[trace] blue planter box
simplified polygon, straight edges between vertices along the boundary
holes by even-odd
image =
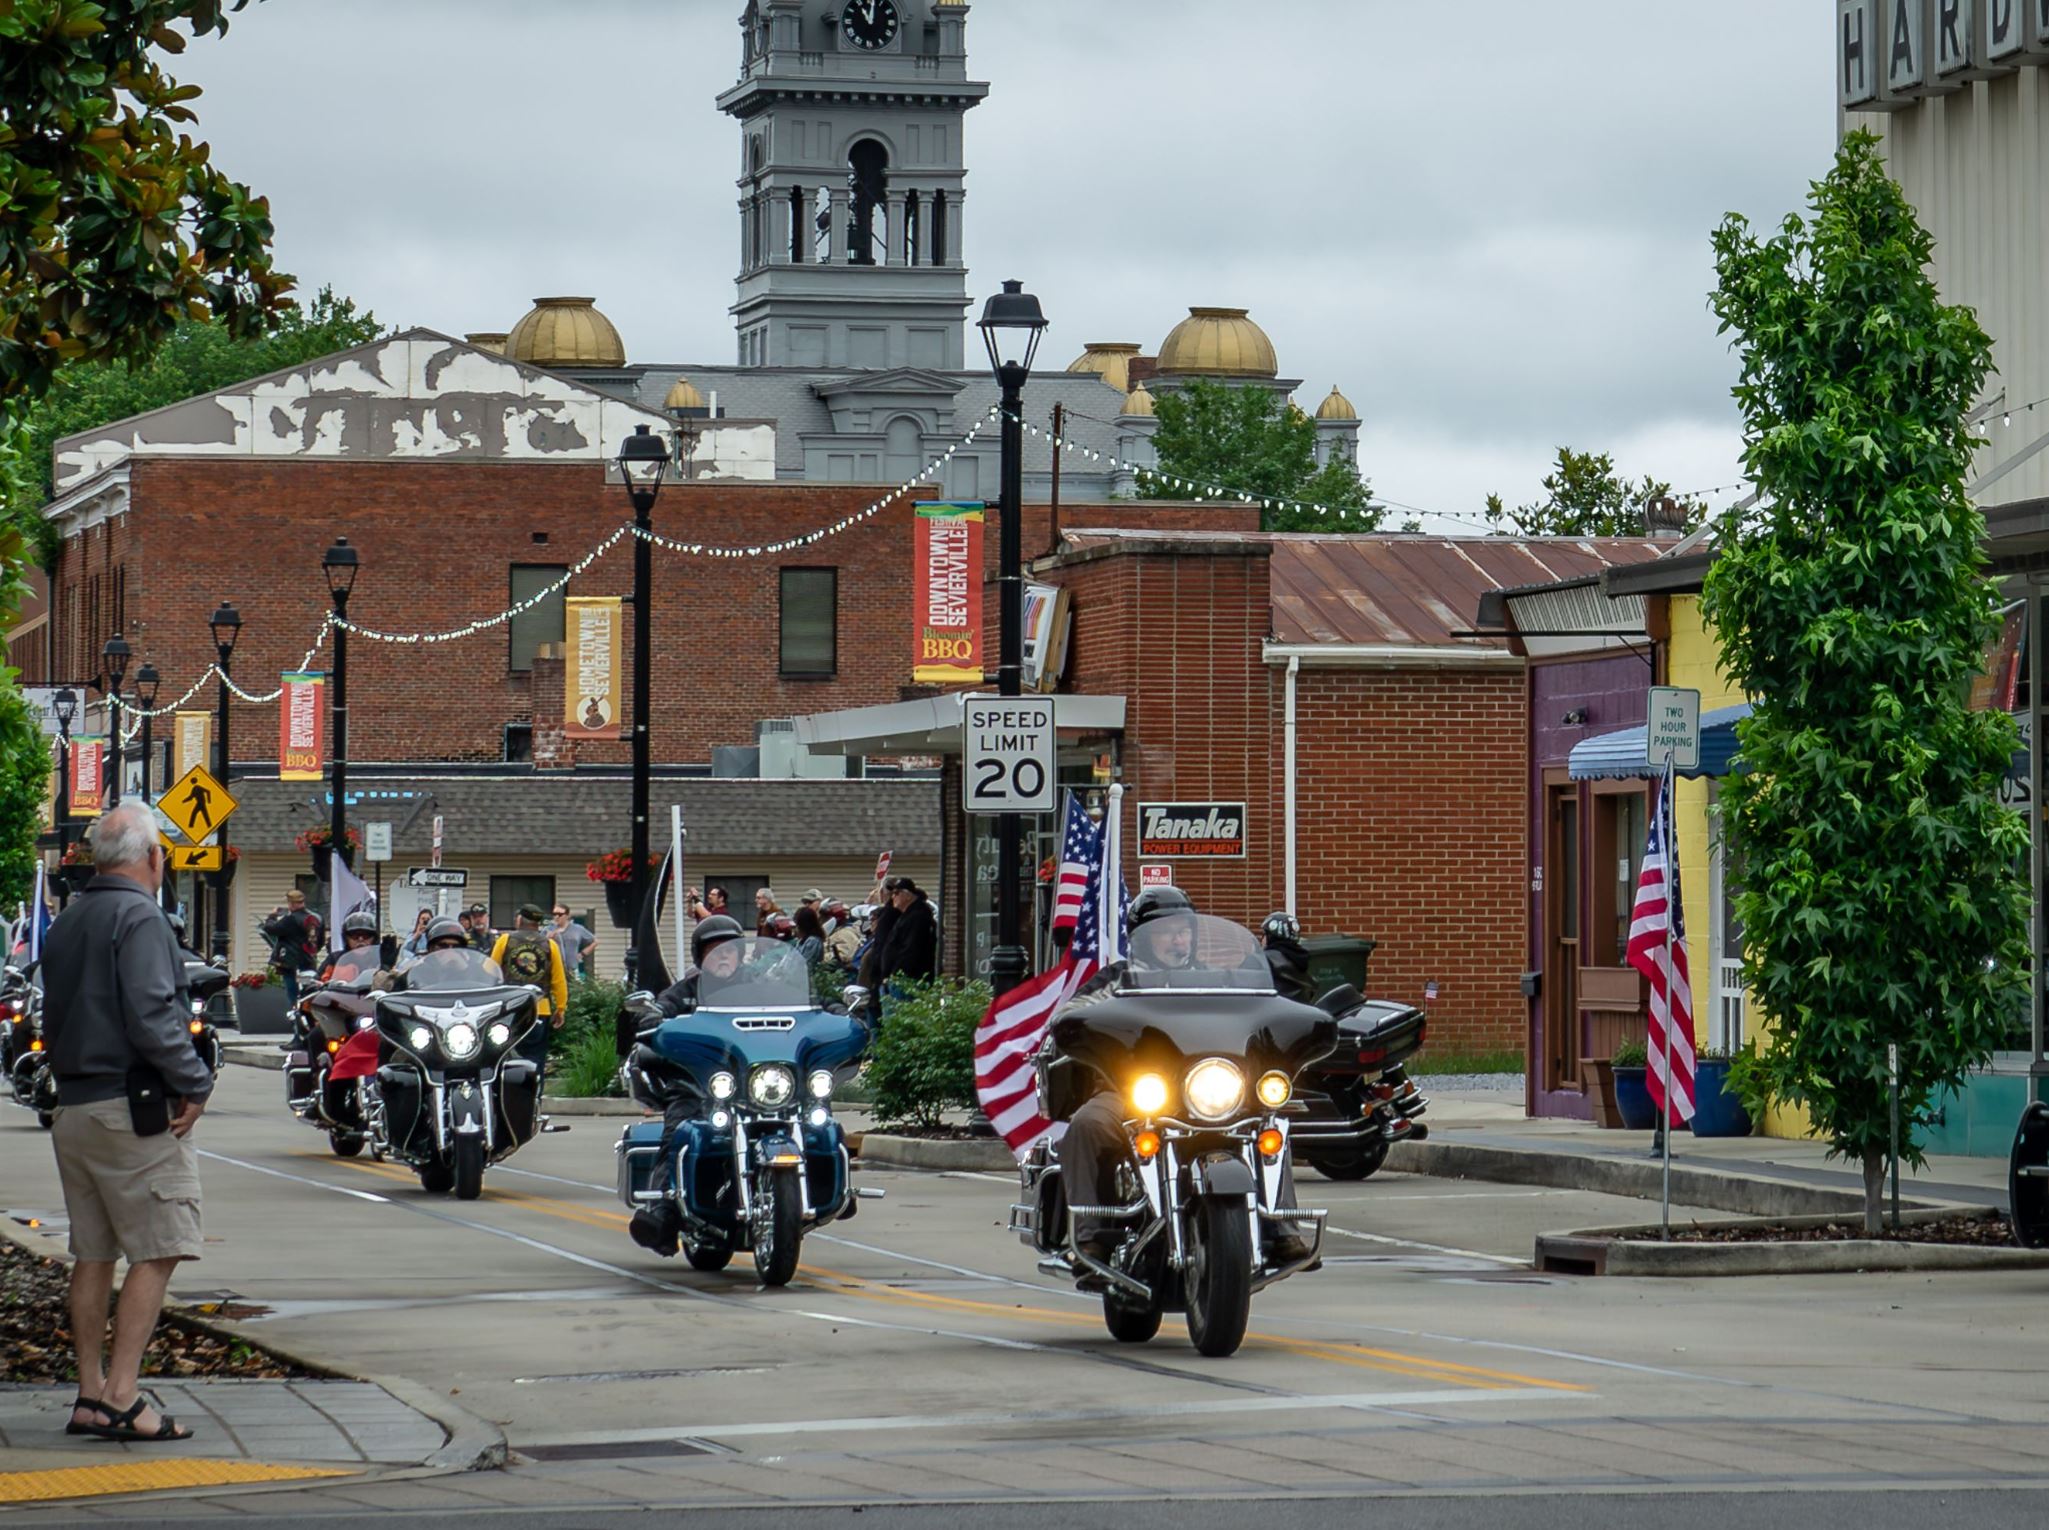
[[[1744,1137],[1751,1134],[1754,1125],[1738,1097],[1726,1087],[1729,1063],[1726,1059],[1703,1059],[1696,1062],[1695,1083],[1695,1115],[1690,1127],[1696,1137]]]
[[[1651,1130],[1656,1123],[1656,1110],[1646,1086],[1646,1067],[1613,1067],[1616,1100],[1625,1129],[1643,1131]]]

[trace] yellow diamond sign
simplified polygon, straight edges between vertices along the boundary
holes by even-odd
[[[212,835],[236,810],[238,803],[203,766],[195,765],[158,799],[156,806],[186,838],[196,843]]]

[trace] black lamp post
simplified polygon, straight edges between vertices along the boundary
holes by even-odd
[[[230,785],[229,725],[229,679],[231,658],[243,622],[233,603],[222,602],[209,620],[210,632],[215,644],[218,681],[214,773],[223,787]],[[222,869],[215,874],[215,904],[211,948],[212,957],[224,962],[229,953],[230,893],[227,854],[227,833],[225,825],[216,830],[215,840],[222,853]]]
[[[1037,298],[1023,291],[1020,281],[1007,280],[1001,292],[988,298],[979,324],[1001,395],[999,695],[1012,698],[1022,694],[1022,644],[1023,588],[1021,546],[1022,393],[1047,322]],[[1006,812],[998,818],[997,944],[992,954],[992,986],[999,995],[1025,979],[1029,961],[1022,943],[1020,815]]]
[[[637,983],[639,953],[634,945],[646,894],[649,836],[651,755],[650,751],[651,541],[651,517],[669,460],[667,442],[643,423],[623,442],[616,462],[632,503],[636,530],[634,568],[634,662],[633,681],[631,893],[634,922],[625,956],[627,985]]]
[[[160,674],[152,663],[146,659],[135,674],[135,696],[141,712],[140,735],[142,758],[142,793],[146,801],[154,800],[152,773],[153,715],[160,685]]]
[[[133,650],[118,631],[104,645],[102,655],[108,678],[107,691],[110,704],[110,753],[113,764],[110,782],[103,783],[103,798],[108,807],[119,803],[125,762],[125,749],[121,716],[121,694],[127,666]]]
[[[69,750],[71,725],[77,715],[78,695],[67,687],[58,691],[53,698],[53,708],[58,728],[59,752],[59,771],[54,814],[60,852],[60,868],[68,851],[70,836],[70,798],[71,766]],[[68,900],[68,884],[59,875],[60,901]]]
[[[345,537],[338,537],[323,555],[322,564],[332,599],[335,623],[333,631],[334,671],[331,699],[332,752],[331,855],[350,865],[345,846],[347,732],[347,646],[346,607],[359,567],[359,555]]]

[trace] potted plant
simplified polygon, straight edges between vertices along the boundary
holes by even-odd
[[[610,919],[616,928],[631,928],[638,910],[633,907],[633,855],[629,848],[606,853],[586,864],[586,877],[603,887]],[[648,868],[651,874],[658,863],[651,856]]]
[[[329,824],[321,823],[302,831],[294,838],[297,849],[311,854],[313,874],[320,881],[330,880],[333,848],[331,830]],[[344,826],[343,844],[350,853],[359,850],[362,843],[360,832],[352,826]]]
[[[1610,1060],[1613,1076],[1616,1102],[1625,1128],[1631,1130],[1650,1130],[1656,1123],[1656,1112],[1646,1084],[1648,1052],[1645,1040],[1633,1038],[1617,1046]]]
[[[1608,1058],[1593,1058],[1586,1061],[1588,1076],[1586,1095],[1591,1107],[1593,1124],[1599,1128],[1617,1129],[1625,1124],[1617,1101],[1613,1062]]]
[[[1693,1134],[1700,1137],[1741,1137],[1750,1135],[1753,1129],[1752,1119],[1731,1079],[1732,1070],[1740,1069],[1750,1050],[1733,1053],[1727,1049],[1709,1048],[1698,1053],[1695,1070],[1695,1112],[1692,1124]]]
[[[67,846],[58,868],[59,878],[70,892],[75,893],[83,890],[97,872],[92,851],[86,842],[80,841]]]
[[[241,972],[231,979],[237,1028],[245,1035],[260,1034],[283,1034],[289,1030],[286,993],[276,967]]]

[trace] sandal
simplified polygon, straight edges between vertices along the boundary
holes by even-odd
[[[70,1404],[73,1414],[82,1409],[90,1410],[104,1418],[115,1417],[115,1411],[101,1399],[88,1399],[81,1394]],[[67,1421],[64,1433],[74,1436],[94,1433],[94,1426],[80,1423],[74,1418]]]
[[[143,1390],[132,1405],[124,1410],[117,1411],[103,1405],[100,1411],[111,1421],[107,1424],[86,1426],[83,1432],[107,1439],[141,1442],[174,1442],[193,1439],[193,1431],[180,1427],[172,1417],[161,1412],[161,1405],[153,1394]],[[135,1427],[135,1421],[144,1407],[156,1404],[160,1412],[159,1424],[155,1432],[145,1432]]]

